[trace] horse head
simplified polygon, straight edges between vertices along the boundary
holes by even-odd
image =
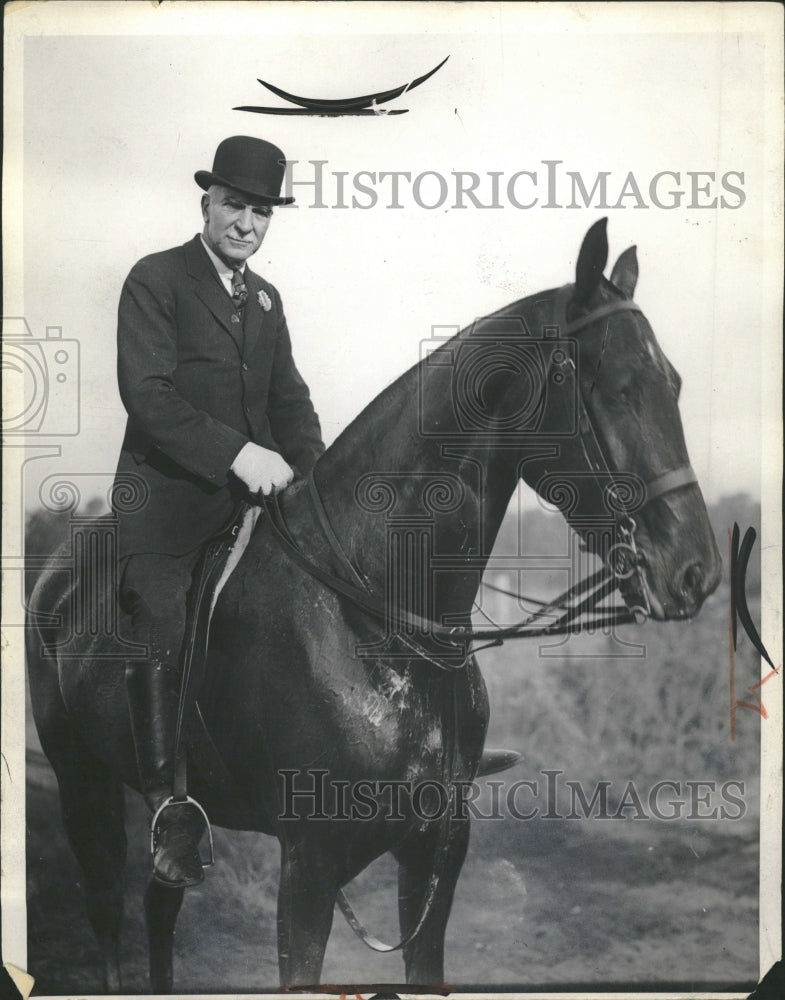
[[[608,566],[628,607],[660,620],[692,617],[720,582],[721,562],[701,492],[690,466],[678,409],[680,380],[633,297],[639,270],[634,246],[620,256],[607,280],[603,275],[609,252],[604,218],[591,227],[581,246],[574,283],[524,298],[478,320],[449,339],[428,341],[423,361],[393,383],[363,411],[320,460],[316,475],[353,564],[380,590],[387,571],[383,519],[394,509],[394,517],[427,515],[434,526],[434,550],[456,556],[456,572],[438,574],[432,613],[469,614],[481,575],[516,484],[521,477],[547,502],[558,507],[584,542]],[[373,472],[357,477],[358,456],[368,456]],[[348,490],[369,485],[379,496],[344,495]],[[433,505],[436,487],[456,497]]]
[[[541,430],[562,433],[548,457],[522,462],[521,476],[546,500],[558,506],[589,548],[617,570],[619,588],[626,603],[660,620],[692,617],[720,581],[721,562],[701,492],[690,466],[678,406],[681,379],[661,349],[645,316],[632,299],[638,276],[636,249],[632,246],[619,257],[608,280],[603,276],[608,254],[605,218],[590,228],[580,250],[574,283],[557,291],[547,310],[535,300],[535,323],[552,322],[553,349],[549,353],[540,425]]]

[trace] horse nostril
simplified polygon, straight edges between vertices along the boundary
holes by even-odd
[[[704,577],[702,566],[698,561],[687,566],[682,574],[681,589],[682,594],[686,596],[695,596],[699,593],[702,586]]]

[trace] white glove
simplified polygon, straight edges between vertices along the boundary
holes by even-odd
[[[280,454],[249,441],[236,456],[231,466],[231,470],[247,487],[253,495],[261,491],[265,496],[281,490],[294,480],[294,472]]]

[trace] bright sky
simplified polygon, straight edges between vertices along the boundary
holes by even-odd
[[[139,256],[184,242],[202,227],[194,170],[210,167],[216,143],[229,134],[246,133],[271,138],[295,161],[294,180],[313,177],[310,160],[323,160],[327,206],[337,203],[335,172],[345,172],[349,203],[360,170],[377,174],[378,204],[372,208],[313,207],[312,187],[295,188],[300,208],[277,211],[265,245],[251,264],[281,289],[300,368],[309,382],[328,442],[393,378],[419,358],[419,346],[435,326],[459,326],[514,299],[571,280],[581,238],[597,217],[609,215],[610,263],[631,243],[638,244],[641,276],[636,297],[684,382],[682,411],[691,457],[707,498],[739,490],[760,494],[763,374],[778,369],[778,336],[764,268],[777,267],[778,246],[766,242],[773,199],[767,186],[779,161],[765,154],[766,38],[708,4],[677,11],[661,5],[583,5],[579,17],[564,5],[352,6],[352,16],[334,4],[307,11],[270,4],[241,6],[228,17],[226,4],[148,5],[69,4],[68,22],[56,21],[58,4],[35,5],[23,50],[23,199],[17,210],[24,238],[9,249],[22,270],[11,269],[5,315],[24,315],[37,339],[52,325],[79,341],[81,397],[79,435],[59,439],[62,456],[28,463],[28,488],[53,471],[112,475],[126,416],[115,386],[115,316],[121,282]],[[408,115],[367,118],[271,117],[232,111],[237,104],[284,105],[257,82],[258,77],[306,97],[346,97],[390,88],[426,72],[449,54],[447,65],[418,89],[387,106],[410,108]],[[599,171],[607,172],[609,207],[547,208],[546,160],[559,161],[557,202],[570,204],[569,171],[579,173],[589,191]],[[379,181],[380,171],[434,172],[447,179],[451,194],[441,209],[419,207],[410,184],[401,179],[400,208],[390,208],[391,180]],[[490,200],[490,171],[501,172],[501,209],[454,208],[454,170],[480,174],[479,197]],[[660,179],[659,198],[668,205],[670,190],[683,190],[682,204],[670,209],[653,206],[648,184],[662,170],[681,175]],[[537,207],[518,210],[504,192],[516,171],[537,172],[537,183],[521,176],[513,192],[522,204],[539,195]],[[647,207],[637,207],[634,193],[614,207],[630,171]],[[421,201],[436,201],[439,183],[432,176],[417,192]],[[693,196],[688,171],[714,173],[695,182],[710,189]],[[728,208],[690,207],[724,195]]]
[[[21,485],[29,506],[58,479],[77,482],[85,496],[108,491],[126,422],[115,382],[116,309],[122,281],[137,258],[188,241],[202,226],[194,170],[210,167],[217,142],[238,132],[268,137],[297,162],[294,179],[307,179],[310,160],[326,160],[326,204],[335,204],[335,175],[344,171],[350,192],[359,171],[377,175],[375,208],[313,207],[309,188],[295,189],[301,207],[276,212],[267,240],[252,264],[282,292],[299,366],[310,385],[328,443],[390,381],[420,358],[420,345],[435,327],[455,328],[525,295],[570,281],[583,234],[598,217],[608,215],[612,263],[630,244],[638,244],[641,273],[636,298],[683,379],[682,413],[691,460],[708,500],[743,490],[764,498],[763,564],[775,583],[762,634],[769,649],[782,638],[778,580],[780,535],[782,288],[782,11],[775,4],[512,4],[108,3],[88,1],[8,4],[4,10],[4,317],[25,317],[35,340],[44,341],[47,327],[61,327],[64,342],[37,348],[40,361],[67,378],[50,382],[44,425],[36,436],[12,433],[29,418],[19,408],[4,421],[4,567],[21,567]],[[408,115],[332,119],[253,115],[231,110],[239,104],[283,105],[256,78],[308,97],[341,98],[393,88],[426,72],[447,56],[449,60],[435,76],[388,107],[409,108]],[[25,966],[24,866],[22,781],[10,779],[4,787],[3,864],[16,881],[3,880],[3,945],[6,959]],[[391,208],[387,171],[434,172],[418,193],[431,203],[437,175],[454,184],[453,171],[475,172],[486,202],[491,171],[501,178],[501,209],[421,208],[403,181],[399,208]],[[17,606],[5,601],[3,721],[22,722],[24,700]],[[560,161],[556,204],[571,203],[567,171],[579,174],[589,192],[599,172],[606,172],[609,207],[542,207],[548,196],[544,161]],[[13,366],[20,347],[4,347],[5,404],[25,388]],[[24,773],[24,741],[9,744],[3,724],[8,776]],[[505,198],[507,180],[518,171],[537,172],[537,185],[522,173],[513,192],[522,203],[538,195],[539,205],[521,210]],[[649,182],[667,170],[657,191],[667,205],[669,189],[686,192],[672,208],[654,206]],[[763,758],[776,793],[781,756],[776,747]],[[763,934],[762,969],[775,961],[778,937]],[[761,911],[761,927],[778,926],[779,902]],[[630,172],[643,196],[618,199]],[[725,195],[727,207],[694,207]],[[21,331],[6,319],[5,337]],[[780,843],[773,825],[762,837]]]

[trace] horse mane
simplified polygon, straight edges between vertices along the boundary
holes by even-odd
[[[517,300],[481,317],[477,317],[451,337],[446,339],[436,347],[427,360],[423,358],[408,368],[365,405],[362,409],[339,434],[320,459],[321,463],[326,456],[335,457],[354,453],[355,449],[361,446],[366,449],[374,445],[374,437],[369,441],[369,429],[378,428],[379,436],[386,438],[393,421],[416,417],[417,407],[412,405],[412,400],[418,398],[423,368],[435,354],[449,351],[455,343],[482,337],[487,334],[487,324],[495,320],[502,320],[514,317],[519,319],[528,333],[525,316],[533,302],[552,297],[557,289],[550,289]]]

